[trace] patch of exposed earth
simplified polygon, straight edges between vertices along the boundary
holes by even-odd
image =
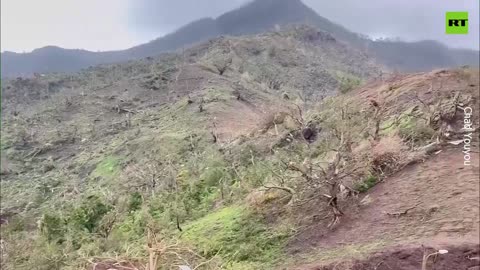
[[[479,213],[479,161],[478,148],[474,148],[471,166],[464,166],[464,156],[460,147],[451,147],[444,150],[423,163],[411,165],[376,186],[364,197],[359,205],[351,208],[340,226],[333,231],[327,231],[323,228],[313,226],[297,238],[292,245],[292,253],[304,253],[303,250],[311,250],[310,254],[331,254],[320,260],[324,263],[291,269],[421,269],[422,253],[419,248],[423,245],[440,249],[452,249],[450,255],[440,258],[434,269],[477,269],[478,260],[465,259],[465,254],[478,254],[480,218]],[[369,260],[353,262],[349,259],[356,257]],[[335,268],[327,264],[332,262],[345,266]],[[375,252],[382,252],[376,255],[367,255]],[[353,247],[357,247],[357,251],[351,252]],[[297,261],[296,265],[302,265],[302,261]],[[308,261],[308,255],[302,258]],[[348,268],[346,261],[350,261]]]

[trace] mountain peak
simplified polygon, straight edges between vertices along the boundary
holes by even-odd
[[[57,46],[53,46],[49,45],[51,46],[46,46],[39,48],[33,50],[32,53],[47,52],[59,50],[61,50],[63,49]]]
[[[319,16],[316,13],[299,0],[255,0],[237,9],[226,13],[217,18],[217,22],[220,29],[225,33],[236,35],[251,33],[256,33],[271,30],[277,25],[286,25],[296,23],[304,23],[311,19]]]
[[[292,15],[303,16],[307,15],[310,16],[315,12],[307,6],[300,0],[254,0],[250,5],[255,8],[260,9],[265,9],[269,12],[278,12],[287,13],[284,15]]]
[[[299,4],[304,5],[301,0],[255,0],[251,2],[250,3],[250,4],[259,3],[274,5],[283,4],[287,4],[285,3],[292,4]]]

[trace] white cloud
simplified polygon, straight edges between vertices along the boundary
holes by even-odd
[[[479,0],[403,0],[366,0],[362,1],[356,0],[329,1],[309,0],[303,0],[305,4],[309,5],[321,15],[331,20],[344,26],[348,29],[352,31],[376,37],[380,36],[399,37],[403,40],[409,41],[430,40],[437,40],[451,47],[458,47],[475,49],[479,48]],[[469,35],[449,35],[445,34],[445,13],[448,11],[469,11]]]
[[[101,50],[124,49],[138,44],[152,38],[129,30],[126,19],[128,15],[129,0],[1,0],[1,50],[21,51],[30,51],[37,48],[49,45],[53,45],[68,48],[79,48],[91,50]]]

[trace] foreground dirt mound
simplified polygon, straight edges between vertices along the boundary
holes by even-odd
[[[376,254],[365,260],[346,263],[338,263],[326,266],[306,268],[301,269],[318,270],[336,270],[340,269],[345,270],[420,270],[422,266],[423,254],[423,248],[399,248],[389,251]],[[428,263],[428,269],[437,270],[476,270],[480,268],[479,259],[479,245],[463,245],[461,246],[448,247],[448,254],[433,256],[430,257]]]

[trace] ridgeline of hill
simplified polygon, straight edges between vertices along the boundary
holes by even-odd
[[[231,36],[260,33],[295,24],[307,24],[329,33],[339,40],[343,41],[367,53],[392,70],[405,71],[427,71],[435,68],[458,67],[465,65],[479,67],[479,51],[454,49],[449,48],[435,41],[406,42],[388,41],[374,41],[348,30],[341,26],[322,17],[299,0],[256,0],[235,10],[226,13],[215,19],[207,18],[196,21],[184,26],[172,33],[144,44],[120,51],[94,52],[83,50],[65,49],[52,46],[37,49],[29,53],[21,53],[5,52],[1,54],[2,77],[30,76],[34,73],[73,72],[99,64],[115,63],[155,56],[165,52],[170,52],[224,35]]]

